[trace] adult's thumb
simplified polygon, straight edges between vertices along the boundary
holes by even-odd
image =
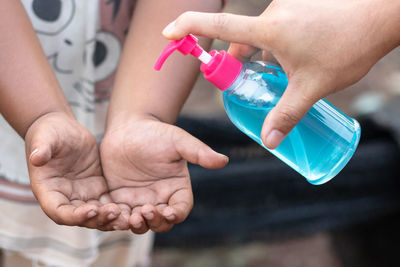
[[[270,149],[276,149],[283,140],[310,109],[315,102],[318,101],[319,97],[307,92],[315,92],[318,90],[314,90],[306,85],[300,85],[290,81],[289,84],[281,98],[276,105],[267,116],[264,122],[261,134],[262,139],[265,146]]]

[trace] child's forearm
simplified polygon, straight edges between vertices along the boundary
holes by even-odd
[[[27,130],[32,123],[39,117],[50,112],[62,111],[72,115],[72,113],[56,79],[49,65],[34,31],[27,15],[20,1],[10,0],[3,0],[0,6],[0,112],[4,117],[13,127],[21,137],[24,137]]]
[[[153,67],[157,59],[168,42],[161,34],[163,28],[183,12],[190,10],[213,12],[219,11],[222,6],[222,0],[176,0],[170,1],[140,0],[137,4],[116,77],[108,115],[108,128],[115,122],[119,122],[134,114],[151,114],[163,121],[171,123],[175,120],[194,83],[198,74],[199,64],[195,59],[176,54],[170,58],[161,72],[154,71]],[[207,45],[211,41],[203,40],[202,45]]]

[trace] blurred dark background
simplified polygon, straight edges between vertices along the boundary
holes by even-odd
[[[178,266],[226,266],[321,267],[339,267],[400,266],[398,254],[400,235],[400,179],[400,49],[396,49],[380,61],[366,77],[352,87],[326,98],[349,115],[358,119],[362,128],[361,142],[353,158],[342,172],[326,185],[312,186],[301,176],[253,142],[232,125],[225,114],[219,92],[200,76],[177,124],[202,140],[219,152],[227,154],[231,160],[228,166],[221,170],[207,170],[191,165],[190,169],[196,205],[188,219],[168,233],[157,235],[153,266],[161,267]],[[259,15],[267,6],[269,1],[251,0],[246,1],[230,0],[224,11],[238,14]],[[228,44],[216,40],[212,48],[227,49]]]

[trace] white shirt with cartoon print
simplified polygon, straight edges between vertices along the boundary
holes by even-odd
[[[79,122],[88,128],[99,142],[103,135],[108,104],[114,76],[122,50],[122,45],[126,35],[135,3],[131,0],[22,0],[45,53],[72,108]],[[0,115],[0,208],[3,214],[13,213],[4,220],[0,220],[0,247],[13,251],[22,251],[28,258],[37,259],[47,264],[56,262],[58,266],[85,266],[95,261],[99,254],[99,245],[104,246],[104,242],[128,241],[128,246],[141,250],[140,255],[131,256],[130,262],[144,264],[151,249],[152,241],[152,233],[139,237],[127,233],[104,233],[94,230],[61,226],[57,225],[48,219],[40,209],[30,189],[25,157],[24,142]],[[28,223],[26,219],[27,213],[32,215]]]

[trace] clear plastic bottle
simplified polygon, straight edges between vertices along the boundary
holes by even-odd
[[[156,64],[155,69],[159,70],[170,54],[177,50],[185,55],[190,54],[200,59],[203,63],[201,67],[204,77],[218,87],[223,93],[224,106],[230,119],[240,130],[302,175],[312,184],[321,184],[328,181],[341,171],[351,158],[357,147],[360,137],[361,131],[358,121],[347,116],[324,99],[317,102],[294,128],[276,149],[270,150],[265,147],[260,137],[263,124],[265,118],[272,108],[277,104],[288,84],[287,76],[279,66],[263,62],[252,62],[243,64],[224,51],[211,51],[209,55],[197,43],[197,38],[189,34],[183,39],[171,42],[160,57]]]
[[[280,67],[262,62],[245,63],[239,76],[231,87],[223,92],[224,105],[229,118],[240,130],[305,177],[311,184],[321,184],[328,181],[341,171],[350,159],[357,147],[359,141],[361,130],[357,121],[348,117],[324,99],[318,101],[295,127],[276,149],[270,150],[265,147],[260,137],[261,131],[265,117],[279,100],[288,84],[287,77]]]

